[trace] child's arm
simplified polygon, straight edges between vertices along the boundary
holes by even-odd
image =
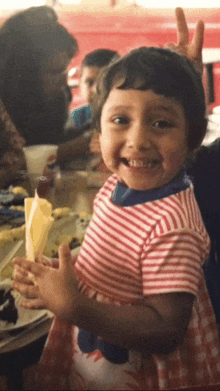
[[[169,43],[165,46],[173,50],[186,57],[193,62],[202,74],[203,69],[202,56],[202,52],[204,32],[204,22],[201,20],[197,21],[196,28],[193,38],[191,42],[189,42],[189,34],[187,25],[184,13],[182,8],[178,7],[175,11],[177,24],[177,44]]]
[[[80,294],[78,290],[78,283],[71,265],[71,256],[67,245],[62,245],[59,250],[60,266],[56,269],[27,261],[21,258],[16,259],[14,263],[19,265],[27,271],[29,271],[35,276],[34,281],[35,287],[38,294],[38,298],[43,301],[46,307],[62,319],[66,320],[79,327],[86,329],[107,341],[113,344],[131,349],[143,351],[147,353],[168,353],[174,349],[181,343],[190,319],[194,295],[186,293],[175,293],[155,295],[145,299],[142,305],[120,306],[105,304],[98,302]],[[13,287],[20,291],[20,287],[18,282],[14,282]]]

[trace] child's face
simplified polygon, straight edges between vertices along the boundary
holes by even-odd
[[[129,187],[138,190],[146,190],[158,188],[168,183],[177,175],[184,163],[188,153],[187,140],[187,132],[188,128],[182,105],[173,99],[164,97],[155,93],[151,90],[142,91],[138,90],[122,90],[113,88],[110,93],[103,107],[101,117],[101,129],[100,140],[103,159],[108,168],[119,176],[120,181]]]
[[[101,69],[103,69],[99,67],[92,67],[86,66],[82,68],[82,71],[80,79],[80,91],[81,95],[85,101],[89,104],[91,103],[93,95],[95,94],[96,90],[96,82]]]

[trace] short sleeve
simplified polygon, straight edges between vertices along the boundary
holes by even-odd
[[[204,261],[207,258],[209,249],[209,241],[205,242],[203,238],[197,233],[192,230],[184,228],[176,230],[177,231],[168,232],[158,237],[153,238],[151,242],[146,245],[143,252],[142,265],[143,293],[144,296],[169,292],[188,292],[197,295],[198,288],[202,275],[202,265]]]

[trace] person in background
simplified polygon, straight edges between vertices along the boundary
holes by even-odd
[[[113,173],[96,196],[93,217],[88,228],[79,254],[73,268],[68,246],[61,247],[58,269],[27,261],[23,257],[13,262],[34,275],[34,283],[37,294],[46,308],[50,309],[56,316],[45,350],[45,370],[48,389],[61,384],[66,389],[117,389],[168,390],[211,385],[220,382],[219,342],[215,318],[205,283],[202,267],[209,253],[210,244],[193,191],[193,186],[185,174],[186,161],[200,145],[206,133],[206,108],[201,76],[192,63],[182,56],[168,49],[143,47],[133,51],[106,67],[98,81],[97,92],[92,105],[94,125],[100,133],[100,142],[103,159],[106,165]],[[23,291],[14,280],[12,288]],[[58,358],[51,362],[48,356]]]
[[[65,159],[66,150],[72,149],[65,137],[65,125],[68,118],[69,106],[71,95],[67,82],[67,67],[79,48],[76,41],[58,21],[56,14],[50,7],[43,6],[41,7],[32,7],[17,13],[7,19],[0,29],[0,123],[1,139],[0,162],[0,187],[4,188],[15,183],[23,177],[25,166],[25,161],[22,149],[24,145],[45,144],[58,144],[59,164]]]
[[[6,110],[1,99],[0,100],[0,189],[6,188],[10,185],[15,183],[21,179],[22,173],[26,166],[24,155],[22,149],[25,144],[25,140],[17,131]]]
[[[115,51],[109,49],[101,48],[87,54],[83,60],[80,69],[80,79],[79,81],[80,93],[86,104],[73,110],[70,114],[70,119],[68,122],[68,127],[65,133],[67,138],[70,142],[66,149],[61,155],[65,154],[66,164],[64,162],[64,168],[76,167],[78,164],[81,168],[92,170],[99,168],[103,165],[102,160],[100,156],[100,152],[97,134],[91,126],[91,110],[90,105],[96,90],[96,85],[97,79],[102,69],[112,61],[118,58],[119,54]]]
[[[115,51],[108,49],[103,49],[101,48],[88,53],[85,57],[82,62],[80,69],[80,77],[79,84],[80,92],[82,97],[87,104],[78,108],[77,108],[71,112],[70,117],[73,117],[74,125],[79,129],[83,124],[91,119],[91,110],[90,105],[92,101],[94,95],[96,91],[96,84],[98,76],[101,70],[113,60],[118,58],[119,54]]]
[[[68,117],[68,110],[71,99],[71,94],[67,84],[67,68],[78,47],[77,42],[58,21],[56,14],[50,7],[43,6],[41,7],[32,7],[17,13],[8,18],[0,30],[0,97],[11,119],[19,132],[24,138],[26,145],[43,144],[58,144],[64,141],[64,126]]]

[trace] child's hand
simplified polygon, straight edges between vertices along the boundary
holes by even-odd
[[[46,308],[42,300],[38,298],[38,288],[34,284],[27,271],[17,264],[15,264],[13,275],[13,279],[12,288],[18,290],[22,295],[26,297],[27,300],[24,300],[18,304],[24,308],[31,309],[41,309]],[[43,264],[45,266],[55,267],[58,268],[59,260],[51,260],[43,256],[42,255],[41,259],[37,259],[36,262]],[[23,257],[21,258],[15,258],[14,261],[25,260],[27,258]]]
[[[55,269],[41,264],[28,261],[23,258],[18,258],[13,261],[14,265],[18,265],[27,273],[29,272],[35,277],[31,280],[33,285],[29,286],[29,294],[28,291],[28,286],[26,285],[25,296],[32,298],[43,304],[44,308],[47,308],[58,316],[68,320],[70,312],[74,310],[74,304],[78,295],[78,284],[73,269],[70,251],[68,245],[65,244],[59,247],[59,268]],[[22,287],[16,281],[11,286],[23,294]],[[30,307],[24,306],[27,308],[33,308],[35,307]]]
[[[203,68],[202,59],[202,52],[204,32],[204,22],[201,20],[197,21],[196,28],[193,38],[191,42],[189,42],[189,34],[187,25],[184,13],[182,8],[177,7],[175,11],[177,24],[177,44],[169,43],[165,46],[175,51],[184,56],[194,63],[199,71],[202,73]]]

